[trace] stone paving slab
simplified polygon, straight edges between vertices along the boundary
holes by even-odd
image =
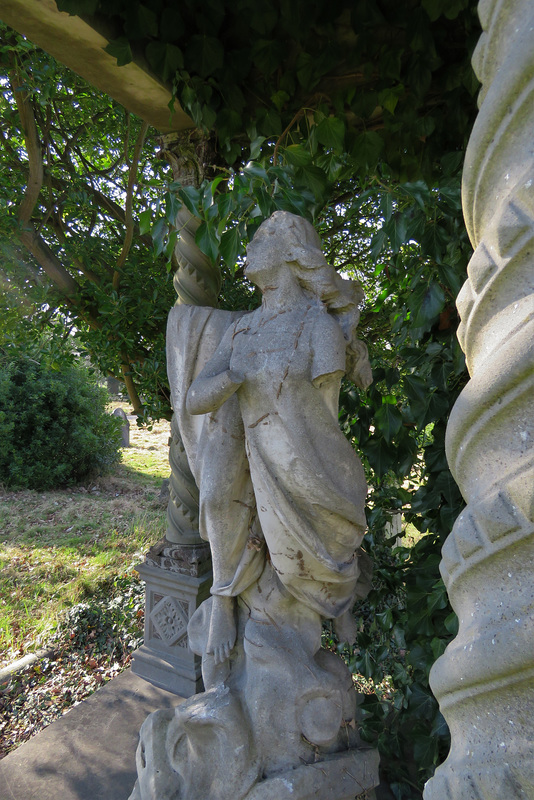
[[[0,761],[0,800],[128,800],[136,779],[135,756],[139,728],[148,714],[159,708],[168,708],[176,705],[183,699],[164,690],[156,688],[127,670],[13,752]]]

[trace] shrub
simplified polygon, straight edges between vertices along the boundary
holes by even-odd
[[[139,647],[143,641],[143,625],[145,594],[144,583],[131,574],[116,577],[113,582],[101,587],[101,592],[96,596],[74,606],[67,612],[54,637],[55,641],[61,641],[68,637],[72,649],[83,652],[89,651],[94,655],[108,655],[110,659],[119,661]]]
[[[60,371],[55,371],[26,356],[18,356],[0,362],[0,482],[9,488],[45,490],[79,483],[107,470],[120,459],[120,421],[105,412],[107,391],[98,386],[87,369],[74,365],[67,365]]]

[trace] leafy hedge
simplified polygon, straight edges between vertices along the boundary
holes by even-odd
[[[97,385],[87,370],[79,366],[65,366],[60,373],[26,356],[5,358],[0,364],[0,482],[8,488],[45,490],[78,483],[104,471],[120,459],[120,421],[105,412],[107,392]]]

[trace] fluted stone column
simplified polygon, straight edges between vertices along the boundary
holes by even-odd
[[[534,288],[534,3],[530,0],[484,0],[478,5],[483,32],[472,62],[481,81],[480,110],[466,153],[463,193],[465,220],[475,250],[458,303],[462,321],[458,335],[466,354],[471,379],[454,408],[449,421],[447,447],[449,463],[467,503],[443,549],[442,573],[452,604],[460,620],[458,635],[432,669],[430,683],[452,732],[451,754],[425,788],[424,800],[527,800],[534,797]]]
[[[133,656],[134,673],[165,689],[187,697],[202,690],[200,658],[192,653],[188,646],[187,623],[198,606],[208,596],[212,581],[210,547],[200,538],[198,524],[198,489],[191,473],[176,420],[172,417],[169,457],[171,470],[166,537],[150,549],[138,570],[146,585],[145,642]],[[220,272],[195,244],[195,233],[200,223],[184,206],[177,215],[176,224],[179,235],[174,254],[176,263],[174,282],[178,304],[216,306],[221,282]],[[160,154],[170,162],[175,180],[184,185],[198,186],[204,178],[205,165],[209,160],[209,141],[202,133],[192,130],[162,137]]]

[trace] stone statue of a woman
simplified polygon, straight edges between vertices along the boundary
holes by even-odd
[[[276,776],[303,773],[289,794],[293,798],[309,796],[296,787],[310,778],[305,766],[321,760],[325,777],[350,759],[351,774],[358,773],[357,785],[340,794],[342,782],[330,789],[327,776],[322,797],[342,798],[375,786],[376,754],[361,747],[356,728],[356,701],[349,672],[336,655],[321,649],[321,619],[337,619],[340,638],[350,638],[351,612],[356,596],[366,594],[367,580],[361,577],[361,543],[365,529],[364,503],[367,490],[361,463],[339,428],[337,418],[340,381],[346,373],[364,389],[372,380],[365,347],[354,338],[361,292],[358,284],[341,279],[325,261],[316,232],[308,222],[287,212],[277,212],[260,226],[247,250],[246,276],[262,291],[262,307],[245,314],[183,306],[174,308],[169,321],[169,339],[181,345],[171,349],[168,365],[175,413],[200,498],[200,531],[212,548],[214,578],[211,598],[198,609],[189,625],[190,647],[203,656],[203,676],[207,691],[179,706],[172,718],[160,711],[159,723],[168,726],[165,737],[171,780],[175,773],[176,798],[232,800],[286,797]],[[145,744],[154,738],[155,720],[145,726]],[[145,791],[141,769],[137,797],[153,797]],[[210,768],[199,766],[209,741]]]

